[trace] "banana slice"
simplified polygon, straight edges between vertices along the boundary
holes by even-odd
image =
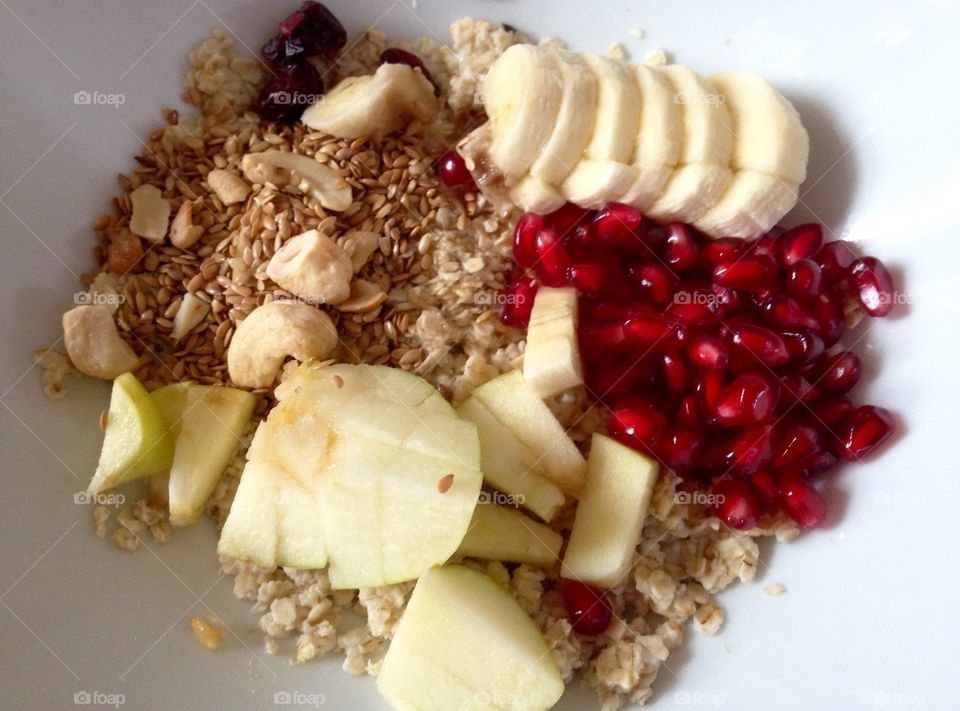
[[[584,151],[584,156],[573,169],[562,185],[561,191],[568,200],[582,207],[598,207],[607,202],[618,199],[637,179],[637,170],[631,165],[640,122],[641,100],[639,89],[629,66],[622,62],[592,54],[585,54],[581,57],[599,81],[595,121],[591,137]]]
[[[674,91],[672,85],[663,74],[643,65],[634,65],[632,69],[639,89],[642,105],[638,140],[633,163],[638,172],[637,179],[618,200],[624,203],[629,204],[644,212],[657,198],[680,158],[683,132],[681,105],[674,100]]]
[[[733,142],[731,121],[722,96],[711,83],[685,66],[673,65],[653,69],[664,74],[674,88],[674,100],[681,106],[684,133],[679,163],[667,181],[660,196],[647,209],[647,214],[655,220],[694,222],[712,207],[724,192],[732,177],[729,166]]]
[[[735,136],[730,167],[735,170],[761,171],[799,185],[805,180],[809,151],[809,138],[797,112],[790,102],[765,80],[754,74],[730,71],[716,74],[710,77],[710,81],[723,96],[732,121]]]
[[[740,171],[735,174],[723,196],[710,210],[694,223],[697,228],[711,236],[727,236],[751,239],[759,237],[775,225],[796,204],[798,197],[798,184],[769,174],[757,171]]]
[[[492,131],[490,157],[508,183],[520,179],[539,156],[554,130],[563,96],[563,80],[557,53],[533,45],[519,44],[510,47],[492,64],[483,85],[484,107],[489,118]]]
[[[509,191],[510,201],[522,210],[543,215],[553,212],[566,203],[566,197],[553,185],[530,175],[526,175]]]

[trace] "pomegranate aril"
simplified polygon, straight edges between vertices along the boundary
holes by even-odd
[[[729,327],[730,337],[733,344],[750,352],[765,364],[771,366],[783,365],[790,358],[785,341],[776,333],[762,327],[745,323],[736,323]]]
[[[669,303],[678,287],[679,283],[676,277],[669,269],[658,263],[646,263],[629,267],[627,271],[627,277],[635,293],[641,298],[661,306]]]
[[[837,343],[845,330],[844,314],[840,306],[831,298],[822,294],[819,299],[813,303],[812,311],[817,321],[816,331],[823,339],[826,346],[830,347]]]
[[[750,529],[756,525],[759,512],[759,505],[750,485],[735,479],[725,479],[714,483],[711,492],[716,500],[713,509],[715,515],[729,527],[736,529]]]
[[[585,386],[590,397],[606,404],[610,404],[619,399],[622,395],[641,387],[645,387],[651,380],[649,366],[645,361],[638,362],[630,357],[629,362],[621,363],[614,362],[588,363],[585,375]]]
[[[590,218],[590,213],[583,209],[572,203],[566,203],[557,210],[543,217],[544,224],[548,227],[554,230],[562,236],[565,236],[572,233],[578,225],[585,224]]]
[[[783,478],[780,483],[779,503],[783,511],[804,528],[813,528],[822,524],[826,518],[827,510],[826,502],[823,497],[813,484],[801,475],[792,475]]]
[[[786,278],[786,292],[797,298],[810,298],[820,295],[822,288],[821,267],[811,259],[800,259],[787,269]]]
[[[670,352],[675,351],[681,347],[686,337],[686,327],[679,321],[657,313],[644,311],[635,313],[625,322],[624,327],[628,341],[639,348],[648,348],[656,352]]]
[[[600,244],[607,247],[624,246],[628,247],[643,241],[641,232],[643,221],[641,215],[636,209],[630,206],[618,203],[608,203],[605,207],[598,211],[592,222],[594,232]]]
[[[695,427],[700,425],[700,412],[697,403],[697,399],[693,396],[686,396],[681,402],[677,412],[675,420],[677,424],[682,425]]]
[[[714,267],[713,278],[716,283],[723,286],[752,291],[757,291],[772,286],[775,282],[777,275],[777,264],[773,257],[766,255],[750,255],[734,260],[722,262]]]
[[[505,325],[517,328],[526,328],[529,324],[529,320],[537,289],[537,282],[531,278],[522,278],[506,286],[501,293],[502,305],[501,320]]]
[[[676,425],[667,428],[656,448],[656,454],[668,468],[683,476],[694,464],[697,452],[702,442],[702,435],[698,430],[688,427]]]
[[[776,258],[777,254],[777,241],[780,233],[776,227],[769,232],[748,245],[747,254],[758,256],[767,256]]]
[[[598,296],[605,292],[609,282],[607,269],[599,264],[584,263],[572,265],[568,268],[567,275],[570,284],[576,288],[579,293],[591,296]]]
[[[438,161],[437,170],[440,181],[445,187],[450,188],[465,186],[473,184],[473,177],[467,167],[464,158],[455,150],[450,150],[441,156]]]
[[[757,498],[758,502],[763,510],[768,512],[772,512],[778,509],[779,484],[773,475],[769,470],[763,469],[754,473],[748,477],[749,482]]]
[[[608,429],[612,437],[626,446],[643,451],[649,451],[658,443],[664,431],[666,424],[665,417],[649,404],[637,403],[630,407],[622,407],[612,410],[608,418]]]
[[[856,409],[844,420],[839,432],[841,443],[839,450],[840,456],[848,461],[856,461],[868,455],[887,440],[895,432],[895,420],[889,411],[881,407],[870,405],[865,405]]]
[[[780,377],[780,388],[781,394],[780,403],[783,410],[794,407],[799,403],[809,404],[819,399],[821,392],[817,387],[801,375],[791,374],[787,374]]]
[[[513,254],[515,262],[524,269],[532,269],[537,262],[536,241],[537,235],[544,227],[542,218],[534,213],[525,213],[518,220],[514,228],[513,243]]]
[[[819,331],[821,325],[819,320],[811,313],[803,307],[798,300],[774,293],[762,308],[764,319],[779,330],[786,330],[805,329]]]
[[[821,267],[823,281],[827,284],[833,284],[847,274],[848,267],[855,261],[856,256],[848,242],[838,240],[826,244],[816,253],[815,260]]]
[[[829,451],[824,449],[814,449],[793,462],[777,470],[781,478],[789,478],[795,476],[800,476],[811,479],[834,468],[838,461],[837,457]]]
[[[769,426],[753,426],[745,429],[729,443],[725,457],[725,464],[739,474],[750,474],[768,465],[773,457],[772,430]]]
[[[675,271],[686,272],[693,271],[698,265],[699,246],[694,238],[690,227],[682,223],[674,222],[667,225],[667,236],[665,241],[661,246],[662,257],[668,266]]]
[[[764,422],[772,416],[779,398],[779,389],[764,376],[754,373],[746,373],[739,376],[726,388],[714,405],[713,412],[720,424],[731,426],[756,424]]]
[[[714,410],[722,396],[726,387],[726,382],[722,374],[717,371],[707,371],[701,377],[695,387],[695,393],[699,399],[701,416],[705,425],[713,425],[716,421]]]
[[[849,270],[848,281],[864,311],[872,317],[885,317],[892,310],[894,289],[892,278],[883,263],[873,257],[865,257],[854,262]]]
[[[420,70],[426,79],[430,82],[434,89],[435,96],[440,96],[440,86],[433,78],[420,57],[410,52],[396,48],[389,48],[384,50],[380,57],[380,64],[400,64],[409,66]]]
[[[778,432],[774,449],[773,468],[779,471],[813,451],[821,448],[821,439],[818,430],[814,427],[804,422],[786,420],[777,426]]]
[[[658,359],[661,371],[662,382],[668,392],[675,395],[679,395],[689,392],[691,388],[690,372],[688,368],[680,359],[676,354],[666,353],[658,354]]]
[[[692,337],[686,347],[685,351],[688,361],[698,368],[721,370],[725,368],[730,360],[726,345],[719,338],[706,334],[699,334]]]
[[[802,260],[810,258],[817,254],[823,243],[822,227],[815,223],[806,223],[790,229],[777,239],[777,256],[780,262],[785,268],[793,265]]]
[[[712,300],[710,294],[684,292],[681,288],[674,296],[674,300],[667,309],[667,313],[690,326],[709,326],[719,321],[719,316],[711,306]]]
[[[715,265],[725,262],[733,261],[747,248],[748,244],[745,240],[731,237],[726,237],[713,240],[709,240],[701,246],[701,255],[704,261],[711,265]]]
[[[547,286],[556,287],[565,286],[567,279],[567,270],[571,266],[569,256],[563,246],[560,235],[554,230],[546,228],[538,232],[535,239],[536,264],[535,269],[542,282]]]
[[[567,612],[568,618],[575,632],[582,635],[591,636],[599,635],[608,628],[612,619],[612,606],[604,591],[588,584],[573,580],[561,579],[559,587],[559,591]]]
[[[811,409],[818,425],[832,432],[852,413],[855,408],[851,400],[843,395],[838,397],[833,397],[825,398],[813,404]]]
[[[741,292],[731,288],[713,284],[711,287],[711,292],[715,298],[715,311],[722,317],[728,317],[738,311],[744,306],[745,300]]]
[[[825,346],[823,339],[819,336],[809,331],[798,331],[796,332],[788,332],[780,334],[786,346],[791,361],[798,364],[809,363],[824,354]]]
[[[599,321],[592,321],[581,324],[578,330],[579,334],[580,347],[585,357],[614,355],[622,351],[627,343],[626,333],[622,323],[615,323]]]
[[[862,368],[860,359],[853,353],[849,351],[843,351],[828,357],[821,376],[817,381],[817,385],[823,389],[835,394],[842,394],[848,392],[858,381],[861,375]]]

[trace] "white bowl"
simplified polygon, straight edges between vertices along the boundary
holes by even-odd
[[[892,317],[856,329],[868,372],[855,397],[888,406],[900,415],[901,433],[881,457],[838,473],[830,492],[830,525],[792,545],[766,547],[758,581],[721,595],[728,619],[720,636],[707,639],[690,629],[688,643],[669,659],[656,684],[652,709],[686,705],[748,709],[960,708],[960,605],[956,604],[960,439],[957,434],[958,206],[960,199],[960,102],[953,77],[960,65],[957,3],[787,3],[561,2],[337,2],[330,6],[353,34],[371,25],[406,38],[429,32],[444,38],[449,22],[463,14],[508,22],[534,35],[558,34],[578,49],[602,52],[617,39],[638,59],[656,46],[705,73],[731,67],[765,74],[797,104],[812,136],[810,175],[790,223],[816,219],[891,265],[903,292]],[[61,709],[88,702],[122,702],[127,708],[269,708],[286,699],[338,709],[385,709],[371,680],[349,677],[334,660],[293,667],[264,653],[256,619],[218,572],[212,523],[177,533],[171,543],[124,554],[92,536],[89,508],[73,503],[94,468],[100,441],[96,415],[108,403],[106,384],[72,381],[68,396],[57,404],[45,399],[29,353],[60,338],[59,320],[90,263],[92,218],[109,208],[117,173],[130,171],[142,137],[160,122],[160,105],[178,103],[186,52],[216,25],[225,26],[244,45],[256,49],[294,4],[228,0],[54,3],[2,0],[0,4],[2,87],[0,150],[0,280],[3,333],[0,410],[4,478],[0,509],[0,681],[4,708]],[[220,652],[211,655],[193,640],[186,621],[194,614],[220,616],[233,632]],[[595,708],[592,696],[574,684],[559,708]],[[76,105],[77,91],[123,96],[123,104]],[[787,584],[786,595],[766,598],[762,588],[773,581]]]

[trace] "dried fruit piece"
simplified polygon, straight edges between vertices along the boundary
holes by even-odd
[[[170,226],[170,242],[176,247],[180,249],[186,250],[193,246],[200,238],[204,231],[202,225],[194,225],[192,221],[192,203],[185,199],[182,203]]]
[[[234,172],[221,169],[214,169],[208,173],[206,181],[223,205],[230,205],[244,202],[251,191],[250,185]]]
[[[332,59],[347,43],[347,33],[335,16],[322,4],[308,0],[302,4],[301,8],[287,17],[279,26],[279,32],[264,45],[261,52],[265,59],[278,66],[293,60],[299,61],[316,56]]]
[[[145,184],[130,193],[132,212],[129,224],[129,228],[132,233],[156,243],[163,241],[166,236],[170,218],[171,205],[169,200],[164,198],[161,190],[152,184]]]

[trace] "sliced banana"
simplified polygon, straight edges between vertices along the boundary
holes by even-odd
[[[582,58],[597,78],[598,90],[595,121],[591,137],[584,151],[584,156],[573,169],[562,185],[561,192],[572,202],[583,207],[598,207],[607,202],[618,199],[637,179],[637,170],[631,165],[640,122],[641,102],[640,92],[629,66],[622,62],[598,55],[584,54]]]
[[[568,199],[554,186],[539,178],[528,175],[519,180],[514,187],[510,189],[509,196],[511,202],[522,210],[543,215],[553,212],[561,207]]]
[[[490,157],[508,183],[522,178],[541,152],[553,132],[563,96],[563,81],[557,54],[533,45],[519,44],[510,47],[494,62],[483,84],[484,107],[489,118],[492,130]]]
[[[655,220],[662,222],[680,221],[692,223],[712,208],[724,193],[732,178],[732,172],[726,167],[708,163],[695,163],[675,168],[654,204],[647,208],[645,214]]]
[[[740,171],[735,173],[725,193],[713,207],[694,223],[697,228],[711,236],[727,236],[751,239],[759,237],[775,225],[796,204],[798,197],[798,184],[772,175],[756,171]]]
[[[421,72],[409,66],[400,64],[382,64],[373,75],[345,78],[318,101],[306,109],[300,120],[309,127],[340,138],[351,139],[374,135],[384,135],[403,129],[414,119],[425,124],[434,121],[439,110],[439,104],[432,85]]]

